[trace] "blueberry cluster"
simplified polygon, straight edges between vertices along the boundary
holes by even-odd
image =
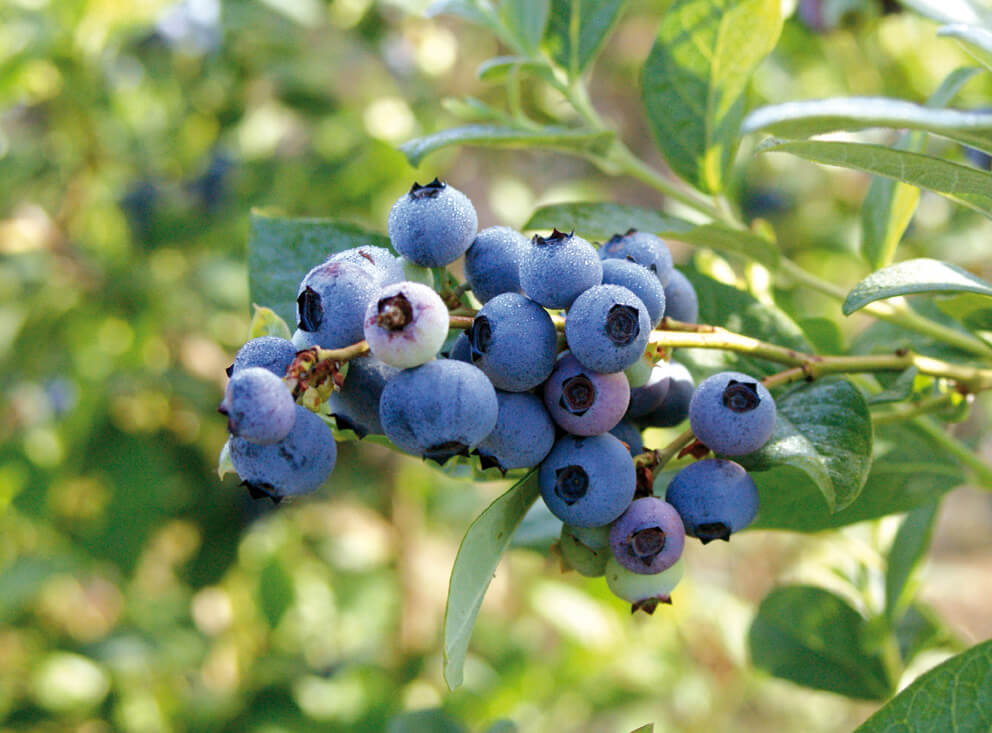
[[[694,461],[673,477],[664,499],[652,495],[651,452],[645,453],[640,431],[647,427],[671,427],[688,419],[698,443],[694,455],[738,456],[758,450],[770,437],[775,421],[775,402],[760,381],[739,372],[718,373],[695,386],[687,369],[649,346],[650,332],[666,317],[695,323],[699,305],[691,283],[674,268],[668,246],[654,235],[630,229],[597,247],[576,234],[557,231],[530,239],[503,225],[477,231],[477,215],[469,198],[438,179],[426,185],[416,184],[393,205],[388,220],[389,237],[399,257],[384,248],[366,245],[335,254],[309,271],[298,286],[296,305],[297,330],[291,341],[268,336],[250,341],[237,353],[221,410],[228,418],[232,464],[253,495],[274,499],[315,490],[333,471],[336,449],[329,421],[360,436],[381,434],[402,451],[443,464],[455,456],[478,455],[481,466],[506,471],[536,467],[542,499],[563,525],[557,548],[563,564],[587,576],[604,576],[614,594],[648,611],[668,599],[683,573],[681,558],[686,535],[702,540],[725,539],[753,521],[758,501],[754,483],[740,465],[724,457]],[[452,314],[467,312],[458,293],[440,294],[422,281],[425,268],[443,268],[463,256],[467,285],[481,306],[445,354]],[[345,370],[335,361],[321,373],[320,351],[358,347]],[[324,375],[301,394],[300,373]]]

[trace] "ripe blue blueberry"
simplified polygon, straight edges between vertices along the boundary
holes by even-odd
[[[568,310],[565,325],[565,334],[571,353],[587,368],[603,373],[621,372],[636,362],[642,355],[649,339],[651,328],[646,308],[640,299],[626,288],[616,285],[595,285],[579,295]]]
[[[614,595],[634,605],[632,610],[642,610],[651,614],[659,603],[671,604],[671,593],[683,577],[684,571],[684,560],[680,559],[672,566],[658,574],[646,575],[636,573],[622,566],[612,555],[608,560],[605,570],[605,576],[608,587]]]
[[[431,287],[418,283],[403,281],[384,286],[369,303],[365,314],[364,325],[364,336],[373,355],[384,363],[400,368],[407,368],[423,364],[436,356],[448,335],[449,315],[448,310],[441,298]]]
[[[674,320],[689,323],[697,323],[699,311],[698,296],[692,283],[680,271],[673,269],[668,283],[665,287],[666,305],[666,316]]]
[[[644,445],[640,430],[636,424],[631,420],[625,418],[612,428],[609,432],[627,445],[631,454],[635,456],[644,452]]]
[[[631,396],[627,414],[628,418],[640,418],[649,414],[658,408],[668,395],[671,385],[671,378],[672,368],[669,362],[662,361],[655,365],[646,384],[640,387],[631,390]]]
[[[383,431],[379,414],[379,403],[382,391],[387,381],[398,373],[399,369],[388,365],[371,355],[350,360],[344,382],[339,391],[332,392],[327,401],[330,413],[334,415],[338,429],[351,429],[360,439],[368,434],[381,435]]]
[[[565,523],[562,528],[558,544],[563,566],[574,570],[585,577],[601,577],[604,573],[607,561],[610,555],[610,550],[606,547],[593,548],[585,544],[571,531],[571,527]]]
[[[416,264],[427,267],[441,267],[455,261],[468,249],[476,235],[478,223],[476,210],[466,195],[436,178],[432,182],[422,186],[415,182],[409,192],[398,199],[389,212],[387,225],[390,239],[397,252]]]
[[[637,420],[644,427],[673,427],[683,422],[688,416],[689,404],[694,391],[694,380],[686,367],[672,359],[669,363],[669,370],[670,382],[668,392],[657,408]]]
[[[580,237],[555,230],[549,237],[534,236],[520,261],[519,275],[521,288],[529,297],[545,307],[555,309],[568,308],[579,295],[589,288],[602,282],[602,265],[593,246]]]
[[[296,413],[293,428],[283,440],[271,445],[260,445],[235,436],[230,442],[230,453],[234,468],[254,498],[268,497],[277,503],[285,496],[312,492],[325,482],[333,470],[336,459],[336,447],[330,427],[319,417],[300,405],[295,405]]]
[[[543,308],[532,300],[518,293],[502,293],[492,298],[480,309],[468,333],[472,362],[485,373],[498,389],[520,392],[534,388],[546,380],[554,368],[557,350],[557,334],[551,318]]]
[[[685,531],[681,517],[670,504],[654,496],[635,499],[620,517],[613,523],[610,533],[610,543],[613,554],[621,565],[637,574],[657,574],[672,566],[682,555],[685,538]]]
[[[465,255],[464,269],[467,281],[479,302],[484,304],[500,293],[520,291],[519,266],[524,253],[529,248],[529,241],[526,237],[510,227],[502,226],[494,226],[479,231]]]
[[[667,489],[665,499],[672,505],[682,518],[687,534],[698,538],[705,544],[716,539],[729,540],[730,535],[748,526],[753,520],[758,510],[759,500],[755,483],[745,469],[735,462],[724,459],[704,459],[685,467],[674,476]]]
[[[689,406],[690,426],[697,439],[717,454],[737,456],[748,454],[760,449],[770,437],[775,426],[776,408],[772,396],[760,381],[746,374],[728,371],[712,375],[700,383],[693,394]]]
[[[329,257],[327,262],[350,262],[358,265],[367,271],[380,287],[407,279],[399,259],[386,248],[373,245],[362,245],[333,254]]]
[[[447,356],[447,358],[468,363],[472,363],[471,352],[471,342],[466,332],[461,332],[455,339]]]
[[[551,375],[544,384],[543,394],[545,406],[554,421],[569,433],[586,436],[599,435],[607,432],[617,425],[626,411],[629,401],[629,386],[624,373],[603,374],[585,368],[569,353],[564,353],[558,361]]]
[[[264,368],[281,378],[295,358],[297,347],[289,340],[273,336],[262,336],[250,340],[241,347],[235,356],[233,364],[228,368],[228,377],[246,367],[259,367]]]
[[[621,514],[633,499],[636,483],[633,459],[625,446],[611,434],[588,437],[565,435],[559,438],[539,469],[539,483],[543,499],[552,513],[566,523],[582,527],[598,527],[609,523]]]
[[[498,416],[498,403],[495,390],[485,374],[471,364],[449,359],[432,361],[411,369],[402,370],[386,383],[380,398],[380,418],[385,435],[403,451],[428,458],[442,464],[455,455],[468,455],[495,427]]]
[[[378,291],[376,282],[366,269],[352,262],[326,262],[312,269],[304,278],[299,287],[297,297],[297,316],[299,329],[312,334],[312,340],[320,346],[328,349],[341,348],[360,341],[364,338],[363,325],[366,309]]]
[[[671,254],[667,246],[662,239],[651,233],[630,229],[624,234],[616,234],[599,248],[599,256],[603,259],[615,259],[628,260],[648,269],[657,276],[662,285],[666,285],[673,268],[673,262]]]
[[[495,427],[476,447],[483,468],[495,467],[504,472],[512,469],[536,466],[547,456],[555,441],[555,426],[540,398],[530,393],[522,392],[509,392],[497,390],[498,415]]]
[[[235,373],[228,382],[223,400],[217,410],[227,416],[228,430],[233,435],[257,444],[271,444],[279,442],[288,435],[294,424],[296,405],[291,393],[281,378],[263,367],[248,367]]]
[[[646,307],[651,328],[657,327],[665,313],[666,307],[664,288],[656,276],[646,268],[628,260],[609,258],[603,261],[603,284],[609,284],[623,286],[636,295]]]

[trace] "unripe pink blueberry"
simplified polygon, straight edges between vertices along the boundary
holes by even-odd
[[[438,294],[431,288],[420,283],[404,281],[383,287],[368,305],[364,322],[364,336],[373,355],[386,364],[400,368],[408,368],[421,365],[434,358],[443,344],[448,333],[449,317],[447,308]]]

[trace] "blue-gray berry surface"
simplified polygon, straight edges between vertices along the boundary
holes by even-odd
[[[774,428],[776,413],[775,402],[766,387],[759,380],[744,373],[728,371],[712,375],[701,382],[693,393],[689,406],[690,426],[697,439],[717,454],[735,456],[748,454],[758,450],[767,442]]]
[[[688,416],[689,405],[694,391],[695,385],[692,375],[684,365],[672,359],[669,362],[669,372],[670,380],[668,392],[658,407],[637,420],[642,427],[673,427],[683,422]]]
[[[666,311],[665,290],[658,278],[646,268],[631,261],[622,259],[609,258],[603,260],[603,284],[609,284],[623,286],[632,292],[640,299],[647,309],[651,329],[659,324]]]
[[[543,393],[544,403],[553,420],[566,431],[574,435],[591,436],[606,433],[619,423],[627,409],[629,401],[629,385],[623,373],[602,374],[586,368],[569,353],[565,353],[559,359],[551,375],[544,384]]]
[[[266,369],[281,378],[296,356],[297,348],[290,340],[274,336],[262,336],[247,341],[238,351],[231,366],[228,371],[228,377],[242,369],[250,367],[260,367]]]
[[[631,419],[623,418],[617,425],[610,429],[609,433],[620,439],[623,442],[627,444],[632,455],[635,456],[644,452],[644,444],[640,429]]]
[[[313,492],[325,482],[333,470],[336,459],[336,447],[331,429],[320,417],[297,404],[293,429],[282,441],[269,445],[261,445],[236,437],[230,440],[230,456],[235,469],[253,497],[269,497],[275,502],[286,496]]]
[[[621,565],[638,574],[657,574],[674,565],[682,555],[685,539],[685,531],[681,517],[670,504],[654,496],[635,499],[620,517],[613,523],[610,533],[610,544],[613,554]]]
[[[387,224],[390,239],[397,252],[416,264],[427,267],[441,267],[450,263],[462,256],[472,243],[477,233],[478,222],[476,210],[467,196],[453,187],[436,179],[422,187],[415,182],[409,192],[398,199],[389,212]]]
[[[662,285],[666,285],[673,268],[673,259],[668,247],[662,239],[651,233],[630,229],[624,234],[616,234],[599,248],[599,256],[603,259],[615,259],[628,260],[644,267],[656,275]]]
[[[589,288],[602,282],[602,265],[593,246],[583,238],[555,230],[548,238],[535,235],[521,260],[519,270],[520,284],[525,294],[543,306],[554,309],[568,308],[579,295]]]
[[[402,370],[386,383],[380,398],[380,418],[385,435],[402,451],[430,459],[442,464],[455,455],[468,455],[496,426],[498,415],[498,403],[494,387],[482,371],[470,364],[449,359],[431,361],[415,368]]]
[[[636,362],[642,355],[650,337],[651,326],[646,308],[641,300],[627,288],[616,285],[595,285],[579,295],[568,310],[565,325],[565,334],[571,353],[587,368],[603,373],[621,372]]]
[[[328,258],[327,262],[339,262],[344,261],[359,265],[369,273],[380,287],[392,283],[407,279],[400,260],[386,248],[373,245],[363,245],[333,254]]]
[[[344,382],[340,390],[332,392],[327,401],[330,412],[335,418],[338,428],[352,430],[361,438],[368,434],[381,435],[383,431],[379,414],[379,403],[382,391],[387,381],[399,372],[398,368],[385,364],[371,355],[350,360]]]
[[[676,474],[668,486],[665,497],[666,501],[672,505],[682,518],[686,533],[701,540],[704,544],[717,539],[728,540],[731,535],[749,525],[755,517],[759,506],[758,494],[754,481],[743,467],[733,461],[724,459],[704,459],[685,467]]]
[[[498,414],[496,426],[476,448],[483,468],[494,466],[505,472],[512,469],[537,466],[547,455],[555,442],[555,426],[541,399],[533,394],[525,392],[509,392],[497,390]]]
[[[468,363],[472,363],[471,350],[471,344],[467,333],[463,332],[456,337],[448,354],[447,358]]]
[[[321,347],[331,349],[345,347],[364,339],[363,326],[366,308],[375,297],[379,289],[374,279],[367,270],[352,262],[326,262],[312,269],[303,279],[297,293],[297,313],[298,328],[311,334],[311,340]]]
[[[661,361],[652,368],[650,376],[646,384],[640,387],[631,389],[630,402],[627,413],[628,418],[641,418],[651,413],[659,407],[668,395],[671,385],[672,366],[670,362]]]
[[[633,498],[636,485],[635,469],[632,457],[625,446],[611,434],[588,437],[565,435],[558,439],[539,471],[539,483],[543,499],[552,513],[567,524],[583,527],[598,527],[609,523],[622,514]]]
[[[554,369],[557,351],[557,334],[550,316],[541,306],[520,293],[502,293],[489,300],[478,312],[468,333],[472,362],[485,373],[497,389],[519,392],[532,389],[545,381]]]
[[[294,424],[296,404],[289,389],[282,379],[263,367],[248,367],[237,372],[231,377],[227,385],[224,398],[217,410],[227,417],[228,430],[233,435],[257,444],[272,444],[286,438]]]
[[[508,226],[494,226],[479,231],[465,255],[464,268],[467,281],[479,302],[484,304],[497,295],[508,292],[520,292],[519,266],[524,253],[530,245],[530,239]]]
[[[692,283],[679,271],[673,268],[669,283],[665,286],[666,306],[666,316],[674,320],[689,323],[697,323],[699,312],[698,296]]]

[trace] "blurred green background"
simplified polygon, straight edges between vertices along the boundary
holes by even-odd
[[[422,17],[423,2],[356,0],[7,0],[0,16],[0,731],[412,731],[417,730],[628,731],[652,721],[660,731],[849,730],[876,707],[796,687],[748,668],[744,637],[756,604],[774,583],[799,578],[829,584],[840,575],[865,571],[877,591],[879,556],[896,526],[889,520],[816,536],[750,532],[728,545],[687,553],[688,575],[670,608],[636,618],[597,581],[562,574],[546,551],[514,550],[497,573],[479,619],[462,689],[449,694],[442,683],[439,629],[451,564],[462,532],[504,485],[455,479],[374,445],[343,444],[333,479],[316,495],[274,508],[250,501],[232,477],[216,477],[225,424],[215,412],[233,353],[247,337],[250,314],[245,251],[251,207],[346,219],[383,232],[389,205],[416,180],[444,177],[473,198],[482,225],[521,225],[535,206],[562,200],[598,199],[657,206],[655,195],[633,182],[608,180],[584,162],[533,152],[447,150],[413,170],[394,146],[452,123],[441,100],[449,95],[499,96],[474,78],[477,64],[500,51],[491,38],[457,21]],[[769,101],[843,94],[887,94],[922,101],[966,56],[919,18],[853,0],[826,6],[837,27],[822,33],[790,18],[779,48],[754,81],[757,97]],[[836,282],[853,283],[865,273],[852,243],[867,178],[766,155],[747,164],[740,191],[747,215],[771,218],[793,256]],[[965,641],[991,636],[987,497],[964,487],[945,503],[922,594]],[[665,2],[633,1],[592,76],[593,102],[646,160],[657,161],[639,107],[636,79]],[[948,258],[989,277],[989,225],[935,197],[924,196],[906,251]],[[782,293],[793,311],[836,318],[836,305],[802,292]],[[562,103],[539,88],[526,88],[530,104],[555,117]],[[988,80],[968,85],[960,102],[977,106],[991,97]],[[980,404],[962,434],[983,436],[989,406]]]

